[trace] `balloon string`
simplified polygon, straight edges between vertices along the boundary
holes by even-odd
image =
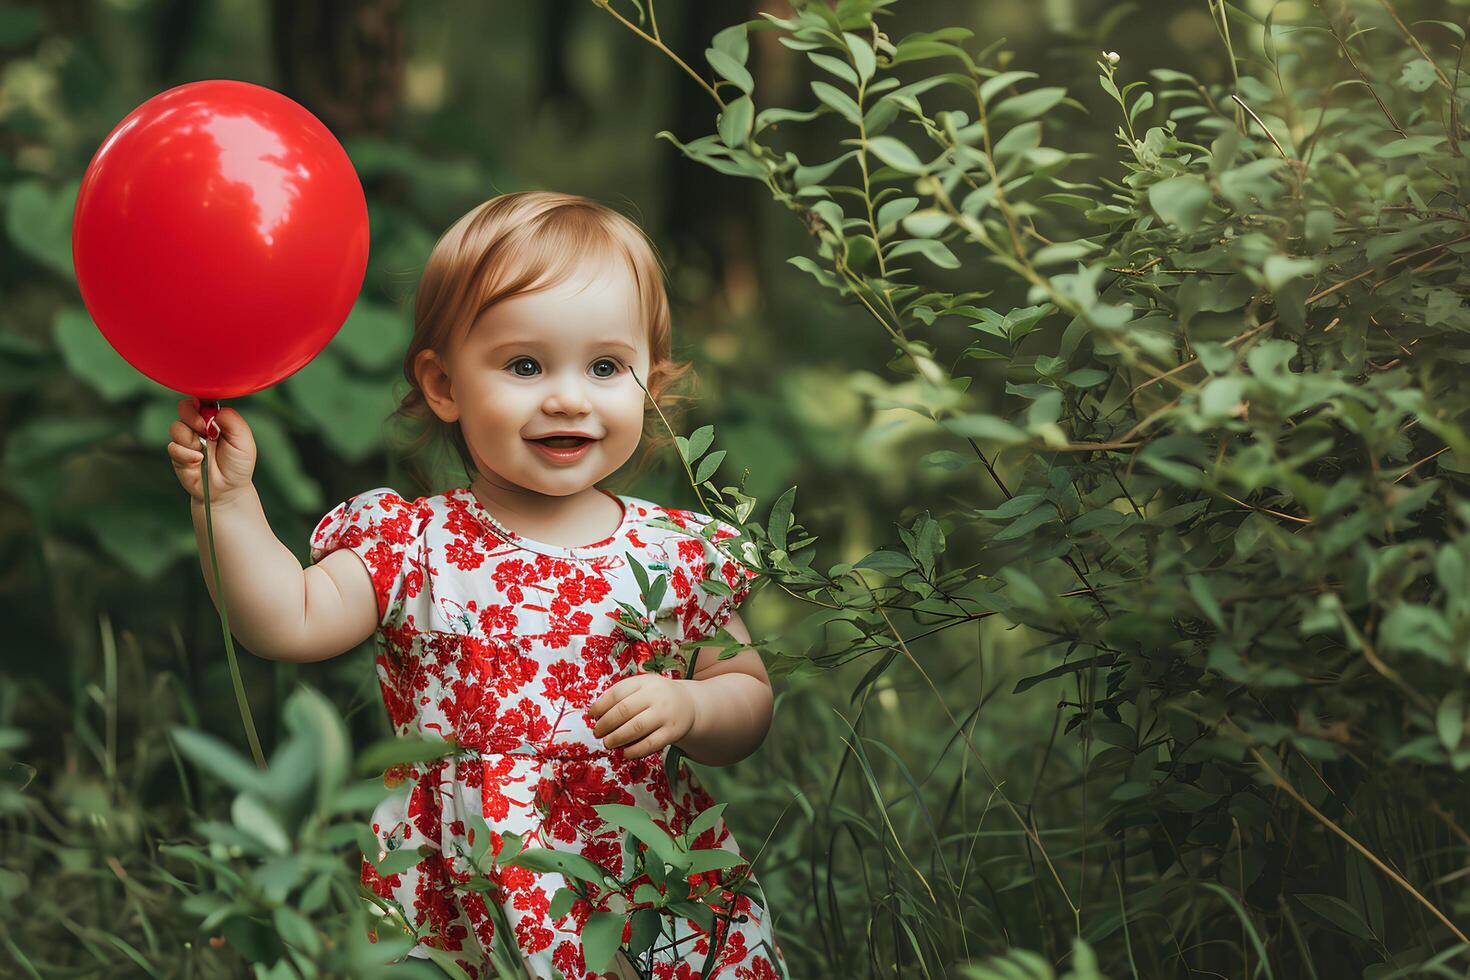
[[[263,770],[267,767],[245,693],[228,622],[227,602],[221,584],[212,524],[212,516],[208,474],[209,464],[207,439],[200,437],[202,456],[201,472],[209,551],[222,630],[234,692],[253,758],[258,768]]]

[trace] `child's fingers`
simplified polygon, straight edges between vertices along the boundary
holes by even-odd
[[[178,404],[179,421],[185,427],[185,431],[201,435],[205,434],[206,428],[195,399],[182,399]],[[175,436],[175,441],[184,442]],[[191,439],[187,441],[193,442],[195,440]]]
[[[201,452],[186,447],[174,442],[169,442],[167,451],[171,459],[176,465],[187,466],[196,466],[201,462],[203,457]]]
[[[183,420],[178,420],[170,424],[169,435],[172,441],[181,446],[192,448],[197,447],[199,439],[199,431],[190,428]]]

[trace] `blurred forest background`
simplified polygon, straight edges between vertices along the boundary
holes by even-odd
[[[227,807],[227,795],[187,766],[166,738],[168,725],[187,724],[243,746],[216,616],[201,578],[188,508],[163,451],[177,399],[118,360],[88,320],[71,274],[70,221],[78,180],[101,139],[131,108],[172,85],[205,78],[243,79],[280,90],[312,110],[345,143],[369,197],[373,245],[361,300],[332,346],[291,380],[233,404],[251,421],[262,451],[256,482],[275,533],[307,562],[307,532],[337,502],[374,485],[414,492],[388,450],[414,284],[437,234],[472,205],[501,192],[544,187],[589,195],[626,211],[650,232],[670,270],[677,356],[694,360],[702,384],[683,431],[712,423],[726,456],[721,476],[768,505],[790,487],[823,564],[860,561],[922,515],[1002,501],[979,468],[956,468],[916,413],[898,405],[893,343],[855,303],[819,289],[787,258],[814,254],[811,235],[761,187],[690,160],[657,132],[686,141],[714,131],[715,106],[679,67],[588,0],[452,2],[445,0],[51,0],[0,6],[0,542],[0,607],[6,634],[0,682],[0,966],[7,975],[246,975],[240,956],[176,910],[188,866],[158,847],[192,838],[192,819]],[[774,726],[762,748],[736,767],[700,771],[757,866],[793,976],[936,976],[1018,944],[1062,962],[1085,919],[1043,910],[1041,858],[980,784],[927,683],[903,663],[883,673],[804,620],[809,611],[777,588],[763,589],[742,610],[751,630],[781,653]],[[1067,116],[1072,181],[1121,177],[1109,97],[1097,81],[1099,56],[1113,51],[1130,78],[1175,68],[1214,88],[1233,78],[1213,0],[901,0],[880,18],[888,37],[955,26],[973,31],[972,52],[1004,39],[1004,68],[1032,71],[1108,121]],[[1074,817],[1084,745],[1058,739],[1060,701],[1081,697],[1065,676],[1015,687],[1042,668],[1020,658],[1041,635],[990,616],[911,643],[994,778],[1064,835]],[[304,682],[326,693],[359,748],[388,733],[368,646],[321,664],[293,666],[244,657],[241,666],[267,752],[288,737],[287,697]],[[1221,901],[1209,915],[1235,945],[1219,960],[1203,934],[1191,948],[1126,947],[1126,907],[1090,934],[1119,976],[1270,976],[1277,943],[1302,936],[1291,913],[1273,923],[1268,956],[1248,914]],[[663,41],[709,77],[700,54],[720,30],[764,13],[792,16],[785,2],[704,0],[658,7]],[[827,77],[773,32],[751,33],[748,66],[764,105],[810,105],[812,80]],[[933,894],[892,884],[908,844],[923,854],[925,887],[948,857],[979,877],[959,880],[943,939],[911,932]],[[614,477],[609,488],[684,507],[697,501],[673,454],[636,483]],[[1295,907],[1298,916],[1363,940],[1362,956],[1388,963],[1391,946],[1331,900]],[[974,265],[961,288],[996,291],[987,302],[1000,311],[1026,304],[1026,283],[998,265]],[[802,160],[830,158],[842,128],[826,115],[787,144]],[[1277,4],[1235,0],[1231,15],[1259,24]],[[1059,857],[1088,871],[1086,834]],[[1110,874],[1094,895],[1105,907],[1125,890]],[[1316,976],[1306,956],[1275,976]],[[1402,3],[1424,18],[1458,5]],[[437,491],[466,481],[446,463]],[[1318,4],[1281,4],[1306,19]]]

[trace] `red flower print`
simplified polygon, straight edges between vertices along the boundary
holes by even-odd
[[[585,708],[593,699],[595,692],[595,684],[584,680],[576,664],[565,661],[557,661],[549,666],[542,679],[544,696],[549,702],[565,702],[574,708]]]
[[[603,765],[583,760],[558,760],[549,768],[556,778],[541,778],[536,789],[538,802],[546,817],[545,825],[556,839],[569,842],[577,840],[577,830],[582,827],[593,828],[603,823],[591,806],[606,803],[633,803],[632,798],[621,787],[611,784]]]
[[[401,874],[394,874],[384,877],[379,875],[378,871],[368,859],[364,857],[361,864],[361,882],[379,896],[385,899],[391,898],[394,890],[401,887]]]
[[[480,893],[465,887],[474,872],[464,861],[477,843],[501,857],[513,832],[522,847],[550,847],[579,855],[621,877],[636,869],[623,867],[624,832],[605,823],[594,808],[605,803],[639,806],[657,826],[678,834],[715,801],[686,767],[668,779],[662,753],[630,761],[598,740],[586,710],[597,694],[656,659],[677,676],[676,646],[712,633],[744,598],[752,572],[733,554],[692,533],[708,526],[710,516],[624,497],[625,525],[615,538],[555,555],[491,529],[466,488],[409,501],[382,487],[335,506],[311,534],[312,561],[341,546],[355,549],[369,570],[380,608],[373,667],[394,733],[452,740],[463,750],[441,759],[390,766],[383,773],[385,786],[400,789],[374,810],[374,833],[382,842],[386,827],[422,860],[394,875],[379,876],[368,857],[361,862],[361,880],[374,896],[401,908],[422,946],[444,949],[475,980],[496,975],[484,951],[507,941],[548,973],[553,965],[568,977],[593,980],[577,938],[593,911],[610,911],[614,891],[575,900],[560,921],[551,921],[551,901],[565,877],[496,863],[485,873],[497,887]],[[673,880],[664,886],[680,899],[722,896],[737,922],[720,921],[720,980],[775,980],[775,941],[763,909],[726,888],[748,865]],[[715,940],[687,918],[676,924],[683,941],[655,951],[646,971],[664,980],[694,980]],[[668,584],[660,608],[650,610],[632,573],[632,558]],[[723,820],[694,840],[695,847],[739,849]],[[719,576],[735,593],[726,597],[706,593],[698,583]],[[627,624],[648,631],[644,639],[623,631],[624,604],[640,612]],[[620,889],[626,903],[638,883],[651,881],[646,871]],[[718,523],[714,540],[736,536],[730,524]],[[508,914],[510,936],[495,935],[502,911]],[[636,860],[649,861],[649,849],[640,841]],[[650,527],[649,518],[667,518],[670,526]]]
[[[568,977],[581,977],[585,972],[585,963],[580,945],[569,941],[560,942],[552,956],[554,966],[563,974]]]
[[[724,946],[718,958],[719,969],[743,962],[747,955],[744,934],[733,930],[725,939]]]
[[[518,619],[514,612],[514,605],[501,605],[492,603],[485,606],[479,616],[479,627],[488,636],[498,638],[508,637],[518,624]]]
[[[514,929],[519,947],[525,952],[535,952],[548,949],[555,935],[552,930],[543,926],[535,919],[528,917],[521,920]]]
[[[750,969],[743,966],[737,967],[736,973],[737,980],[777,980],[777,974],[770,959],[760,955],[755,955],[750,961]]]
[[[455,567],[463,571],[469,571],[477,568],[484,562],[484,556],[476,547],[474,542],[457,539],[448,544],[445,549],[444,556],[446,561]]]

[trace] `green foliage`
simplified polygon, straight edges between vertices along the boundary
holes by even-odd
[[[888,368],[912,379],[899,403],[927,421],[943,468],[982,467],[992,499],[897,527],[902,542],[823,572],[778,543],[788,524],[746,528],[784,589],[841,625],[844,655],[878,654],[851,697],[863,699],[901,654],[921,673],[923,653],[898,627],[923,626],[922,637],[996,615],[1026,630],[1043,665],[1016,685],[1065,684],[1059,722],[1080,747],[1078,825],[1048,838],[999,783],[990,787],[1025,838],[1030,873],[1014,879],[1041,911],[1034,939],[1054,950],[1075,930],[1119,970],[1141,945],[1168,976],[1194,965],[1229,975],[1343,975],[1386,960],[1405,971],[1458,940],[1438,963],[1462,959],[1470,894],[1458,873],[1466,854],[1466,685],[1470,640],[1464,569],[1470,550],[1470,398],[1466,392],[1470,233],[1463,28],[1447,20],[1412,24],[1389,4],[1278,5],[1267,18],[1217,0],[1206,5],[1238,76],[1233,87],[1205,84],[1178,70],[1141,71],[1111,52],[1096,62],[1103,115],[1007,64],[1005,52],[972,52],[962,27],[890,39],[876,19],[889,3],[847,0],[834,7],[810,1],[745,24],[807,57],[815,109],[771,105],[731,48],[711,49],[710,64],[740,95],[718,83],[719,132],[686,140],[660,133],[690,159],[730,176],[758,181],[810,233],[815,252],[790,261],[885,332],[898,353]],[[919,947],[920,920],[964,904],[958,885],[937,896],[915,867],[916,910],[892,941],[922,963],[959,952]],[[1069,126],[1116,126],[1117,160],[1075,180],[1086,154],[1067,147]],[[970,976],[1052,976],[1045,963],[1018,952]],[[1125,869],[1116,917],[1089,910]],[[1017,303],[983,306],[976,278]],[[1213,947],[1203,960],[1176,947]]]
[[[400,975],[389,966],[413,945],[413,936],[396,930],[370,938],[355,862],[344,862],[337,851],[345,842],[366,841],[363,854],[373,860],[376,844],[362,817],[388,795],[381,776],[349,784],[353,756],[342,719],[330,702],[312,688],[302,687],[287,700],[284,717],[291,735],[279,745],[266,770],[256,770],[251,761],[217,738],[186,728],[176,728],[171,736],[185,758],[235,791],[229,821],[197,820],[195,830],[202,843],[163,844],[160,852],[196,869],[203,887],[178,886],[187,893],[181,906],[206,934],[220,933],[249,962],[260,964],[261,976]]]

